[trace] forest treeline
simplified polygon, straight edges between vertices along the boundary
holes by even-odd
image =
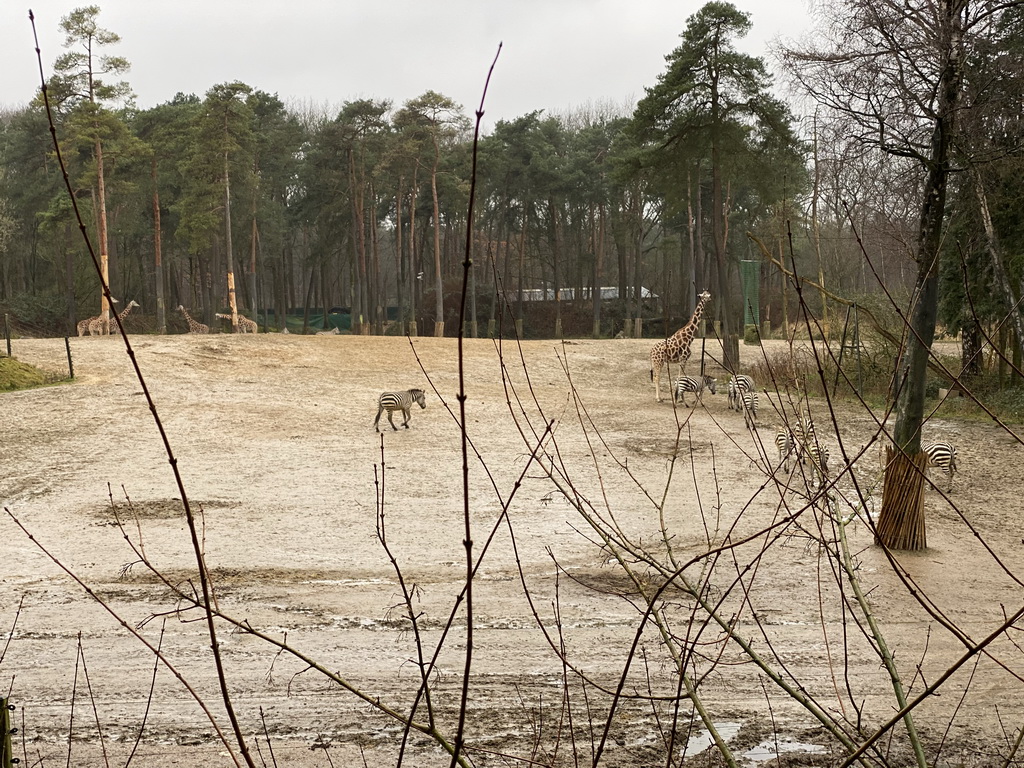
[[[916,244],[925,225],[921,202],[931,174],[942,55],[937,36],[945,12],[961,20],[962,95],[948,141],[948,188],[944,188],[938,319],[951,334],[964,330],[976,347],[986,326],[1022,330],[1019,301],[1024,292],[1024,223],[1021,211],[1022,14],[1019,5],[925,0],[911,4],[846,0],[814,47],[776,50],[786,101],[764,59],[743,54],[733,44],[751,29],[750,17],[727,2],[710,2],[688,20],[662,74],[630,111],[596,106],[562,114],[535,112],[494,124],[479,141],[468,331],[480,334],[517,319],[526,335],[665,335],[685,323],[701,290],[713,293],[710,317],[720,322],[728,359],[747,323],[778,325],[797,319],[795,295],[776,262],[863,306],[885,290],[906,309],[920,278]],[[178,304],[209,325],[230,306],[229,273],[239,310],[276,328],[286,313],[340,308],[351,314],[353,332],[456,334],[473,154],[473,121],[463,106],[433,90],[402,103],[364,97],[332,109],[293,105],[248,83],[228,82],[144,110],[134,106],[127,61],[116,56],[117,34],[99,26],[100,7],[87,5],[61,21],[65,50],[54,59],[46,90],[74,194],[116,298],[137,301],[158,330],[183,326]],[[62,334],[101,309],[99,288],[55,157],[42,97],[0,115],[0,307],[25,327]],[[803,297],[840,323],[847,308],[806,289]],[[868,67],[856,47],[873,46]],[[865,33],[864,24],[878,26],[877,43]],[[913,76],[895,70],[913,60]]]

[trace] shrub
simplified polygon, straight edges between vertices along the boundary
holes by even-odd
[[[23,293],[13,296],[5,307],[0,307],[0,313],[10,313],[14,333],[29,337],[60,336],[66,332],[67,320],[67,304],[63,297],[52,294],[33,294]]]

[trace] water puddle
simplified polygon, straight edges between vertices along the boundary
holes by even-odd
[[[738,756],[745,762],[755,764],[773,759],[782,753],[793,752],[803,752],[811,754],[822,754],[826,752],[826,748],[820,745],[800,742],[789,738],[780,738],[762,742]],[[687,757],[698,754],[714,746],[714,740],[709,731],[703,729],[689,739],[682,756]],[[736,737],[743,723],[733,722],[718,722],[713,724],[720,737],[727,742]]]
[[[775,758],[778,754],[789,752],[803,752],[815,754],[821,754],[826,752],[825,747],[820,745],[800,742],[787,739],[782,739],[762,742],[741,755],[746,760],[754,762],[761,762]]]
[[[683,752],[682,757],[686,757],[701,753],[710,747],[714,745],[714,740],[708,730],[700,730],[697,734],[689,739]],[[725,741],[729,741],[738,734],[742,724],[734,722],[720,722],[714,724],[716,730],[721,738]]]

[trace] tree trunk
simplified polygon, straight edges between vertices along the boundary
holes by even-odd
[[[601,338],[601,304],[602,300],[601,291],[603,279],[603,267],[605,240],[605,211],[603,202],[598,205],[597,229],[594,246],[594,270],[592,299],[593,303],[593,338]]]
[[[444,337],[443,279],[441,257],[439,202],[437,188],[437,176],[439,164],[439,146],[436,132],[433,136],[435,154],[431,177],[431,184],[433,211],[433,235],[435,278],[435,337]]]
[[[100,253],[100,267],[103,284],[109,289],[109,276],[107,216],[105,193],[105,181],[102,142],[97,138],[94,145],[97,174],[97,187],[98,237]],[[106,294],[101,293],[100,316],[101,334],[105,335],[110,333],[110,307]]]
[[[396,205],[395,242],[396,293],[397,309],[397,323],[404,324],[408,320],[404,289],[405,282],[408,278],[408,273],[404,268],[406,262],[404,256],[402,231],[403,233],[402,206],[404,177],[398,176],[398,187],[395,200]]]
[[[820,194],[820,166],[818,154],[817,115],[815,113],[813,137],[813,161],[814,167],[812,191],[811,222],[815,254],[817,262],[819,292],[821,304],[821,316],[820,320],[826,344],[829,338],[829,329],[828,308],[825,287],[825,279],[822,259],[820,230],[818,218],[818,202]]]
[[[252,214],[252,219],[248,276],[248,288],[249,292],[248,303],[248,308],[253,314],[253,318],[257,319],[259,303],[257,297],[257,269],[259,245],[259,232],[257,219],[255,202],[254,202]]]
[[[969,379],[980,375],[982,359],[981,346],[981,333],[975,317],[971,315],[963,323],[961,331],[962,341],[961,358],[962,364],[960,377]]]
[[[225,150],[224,157],[225,229],[225,241],[227,276],[227,298],[231,316],[232,332],[235,333],[239,332],[237,305],[235,289],[233,250],[231,219],[231,203],[229,165],[229,154]]]
[[[528,215],[524,210],[524,215],[518,251],[518,274],[517,303],[516,320],[515,322],[517,335],[521,337],[523,332],[524,322],[524,281],[525,259],[525,249],[526,237],[528,226]]]
[[[369,224],[370,248],[370,279],[369,294],[372,300],[374,334],[383,335],[383,326],[385,318],[384,302],[386,298],[381,286],[381,275],[379,246],[375,212],[377,205],[375,187],[371,181],[370,186],[371,209],[372,213]]]
[[[693,216],[694,268],[699,264],[701,269],[701,291],[710,289],[711,272],[708,268],[708,257],[704,249],[703,228],[703,206],[700,176],[698,172],[698,176],[695,189],[696,193],[693,197],[695,208]],[[691,301],[686,307],[687,311],[692,311],[696,306],[697,285],[695,281],[691,291]],[[710,318],[710,314],[705,310],[702,322],[706,324]],[[704,336],[703,329],[697,328],[698,333]]]
[[[910,526],[916,524],[916,511],[923,506],[923,484],[911,478],[921,476],[916,471],[908,474],[909,464],[920,459],[927,365],[934,336],[937,313],[938,285],[938,265],[950,163],[950,156],[962,78],[962,33],[959,0],[943,0],[938,5],[944,37],[943,61],[938,90],[938,99],[923,193],[917,251],[918,275],[906,349],[897,372],[896,420],[893,435],[897,455],[887,464],[884,479],[882,508],[879,516],[878,543],[891,548],[900,548],[908,541],[916,550],[925,547],[923,511],[920,536],[908,534]]]
[[[367,321],[369,313],[368,301],[369,297],[366,292],[367,278],[363,192],[361,184],[357,183],[354,152],[350,147],[348,151],[349,159],[349,175],[352,205],[353,253],[356,272],[353,282],[355,289],[355,301],[352,308],[352,334],[363,334],[363,324]]]
[[[66,223],[64,229],[64,236],[60,243],[64,258],[64,282],[63,291],[67,305],[67,326],[65,336],[75,336],[78,321],[75,294],[74,250],[69,245],[71,237],[71,223]],[[2,266],[0,266],[0,301],[4,298],[3,287],[4,283]]]
[[[687,190],[687,229],[689,248],[689,265],[681,265],[680,309],[684,312],[691,308],[696,306],[696,267],[700,251],[700,246],[696,239],[699,232],[699,222],[694,218],[700,214],[700,191],[699,176],[696,187],[691,186],[688,173]],[[694,198],[694,188],[696,192],[696,200],[697,204],[696,213],[693,206]]]
[[[1024,345],[1024,317],[1018,299],[1014,294],[1007,272],[995,229],[992,222],[985,192],[980,173],[976,168],[972,173],[975,192],[977,199],[986,239],[986,245],[992,261],[993,271],[1004,302],[1008,309],[1010,320],[1015,331],[1018,348]]]
[[[164,292],[164,279],[162,263],[162,238],[160,208],[158,187],[157,162],[155,156],[152,161],[151,172],[153,184],[154,249],[154,268],[156,303],[156,315],[157,333],[166,335],[166,306]]]
[[[554,337],[558,339],[562,338],[561,296],[560,291],[561,285],[560,262],[560,222],[556,205],[553,197],[549,197],[548,204],[551,226],[552,248],[552,274],[553,295],[555,306],[555,318]]]

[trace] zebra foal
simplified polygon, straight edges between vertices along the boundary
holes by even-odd
[[[712,394],[716,394],[717,380],[710,376],[683,376],[675,381],[672,392],[674,401],[681,401],[683,405],[688,407],[685,398],[685,394],[689,392],[694,394],[696,399],[699,399],[705,388],[709,389]]]
[[[393,421],[393,411],[401,410],[404,416],[403,427],[407,429],[411,415],[411,408],[414,403],[419,404],[422,410],[426,408],[424,391],[420,389],[411,389],[403,392],[384,392],[378,398],[378,411],[374,423],[375,431],[379,432],[378,422],[382,414],[386,409],[388,420],[394,431],[398,431]]]
[[[927,465],[931,467],[936,467],[949,476],[948,489],[951,490],[953,483],[953,477],[957,469],[956,463],[957,453],[956,447],[949,443],[945,442],[938,442],[923,446],[922,450],[928,455],[928,460]]]

